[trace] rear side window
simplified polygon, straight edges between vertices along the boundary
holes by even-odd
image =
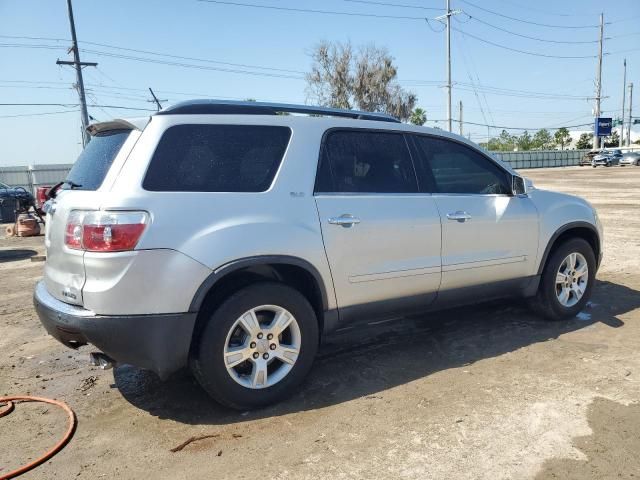
[[[316,182],[316,191],[324,193],[418,193],[417,180],[408,148],[402,134],[386,132],[359,130],[329,131],[324,140]]]
[[[171,127],[163,134],[151,161],[143,183],[143,188],[150,191],[242,192],[263,192],[269,188],[282,160],[291,136],[291,130],[287,127],[271,126],[217,125],[179,125]]]
[[[113,130],[99,133],[94,136],[80,155],[67,176],[66,180],[74,184],[74,189],[81,190],[97,190],[104,180],[107,173],[119,151],[131,132],[132,131],[131,130]],[[62,188],[71,188],[69,183],[65,183]]]
[[[510,194],[509,180],[505,171],[483,155],[462,144],[446,139],[414,135],[414,139],[417,152],[417,159],[416,166],[419,173],[425,177],[425,184],[435,184],[435,191],[439,193],[470,194]]]

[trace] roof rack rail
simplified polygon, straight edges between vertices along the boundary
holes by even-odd
[[[313,106],[264,102],[242,101],[230,101],[210,99],[201,99],[181,102],[159,111],[156,115],[195,114],[219,114],[274,115],[281,113],[297,113],[310,115],[344,117],[348,118],[400,123],[398,119],[389,114]]]

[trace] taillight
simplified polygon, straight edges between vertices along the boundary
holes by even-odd
[[[65,229],[65,245],[72,249],[82,249],[82,223],[85,212],[79,211],[72,211],[69,216],[67,222]]]
[[[87,212],[73,211],[69,217],[66,229],[65,243],[69,248],[80,249],[95,252],[112,252],[133,250],[137,244],[148,223],[148,214],[144,212],[121,212],[99,211]]]

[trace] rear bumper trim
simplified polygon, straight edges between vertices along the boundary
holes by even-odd
[[[120,363],[127,363],[156,372],[161,378],[165,378],[175,371],[187,365],[189,350],[197,313],[103,316],[83,308],[67,304],[50,295],[42,280],[36,286],[33,299],[35,307],[41,322],[49,334],[68,347],[75,348],[90,343]]]

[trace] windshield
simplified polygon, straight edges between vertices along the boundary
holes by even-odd
[[[95,190],[99,188],[103,181],[113,161],[132,130],[122,130],[112,130],[96,134],[91,140],[80,155],[67,176],[63,189]]]

